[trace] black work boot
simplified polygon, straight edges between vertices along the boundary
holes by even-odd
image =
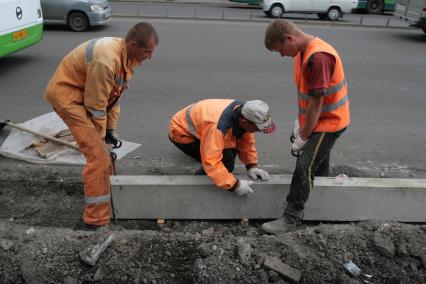
[[[91,224],[84,223],[84,230],[91,231],[95,231],[99,229],[109,229],[111,225],[111,224],[108,223],[108,224],[99,225]]]
[[[206,173],[204,169],[202,168],[204,167],[200,167],[199,169],[194,172],[194,175],[206,175]]]
[[[100,228],[107,228],[111,225],[109,224],[99,225],[83,223],[84,222],[78,222],[73,228],[73,230],[77,231],[81,230],[82,231],[95,231]]]
[[[109,223],[100,225],[84,223],[85,222],[78,222],[73,228],[73,230],[78,231],[92,231],[103,230],[107,229],[111,231],[118,231],[123,229],[123,227],[114,223],[115,224]]]
[[[297,228],[295,227],[300,224],[303,217],[303,211],[296,210],[294,204],[288,203],[285,209],[284,213],[282,217],[276,220],[262,224],[261,229],[266,232],[272,234],[278,235],[293,231]]]

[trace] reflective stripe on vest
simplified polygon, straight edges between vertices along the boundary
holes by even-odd
[[[106,111],[104,110],[99,110],[87,108],[87,109],[93,117],[98,118],[100,118],[106,116]]]
[[[93,58],[93,53],[94,47],[98,38],[97,38],[90,40],[90,41],[86,47],[86,64],[90,64],[92,62]]]
[[[120,86],[121,87],[127,83],[129,81],[127,81],[121,77],[117,77],[115,80],[115,84]]]
[[[322,113],[329,112],[333,111],[339,108],[345,104],[348,100],[348,96],[346,95],[342,98],[336,103],[325,105],[322,106],[322,110],[321,111]],[[306,109],[299,106],[299,114],[304,114],[306,111]]]
[[[193,135],[195,138],[195,135],[196,131],[192,120],[190,115],[192,108],[193,105],[192,105],[188,107],[186,111],[186,117],[188,128],[189,133]]]
[[[110,201],[110,194],[108,194],[106,195],[99,196],[93,197],[85,197],[85,201],[86,205],[90,205],[94,204],[105,203]]]
[[[325,92],[324,96],[328,96],[332,94],[336,93],[342,89],[345,86],[346,82],[345,77],[341,82],[334,86],[324,89],[325,91]],[[309,93],[304,93],[298,92],[298,98],[304,100],[304,101],[308,101],[309,97]]]

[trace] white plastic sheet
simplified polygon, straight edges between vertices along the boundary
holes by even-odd
[[[14,128],[13,128],[1,147],[0,148],[0,154],[7,157],[27,161],[32,163],[49,164],[76,165],[85,165],[86,161],[83,155],[75,150],[69,149],[66,150],[54,155],[47,159],[40,157],[34,149],[26,149],[26,147],[35,142],[39,141],[41,138]],[[62,120],[55,112],[51,112],[32,119],[19,125],[37,132],[52,136],[63,130],[69,129]],[[140,146],[140,144],[127,141],[122,141],[122,147],[113,150],[117,155],[117,159],[120,159]]]

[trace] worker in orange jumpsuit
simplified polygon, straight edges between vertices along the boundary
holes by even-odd
[[[176,113],[172,118],[169,125],[169,139],[183,152],[201,163],[203,167],[195,174],[206,174],[217,186],[241,196],[250,194],[254,192],[250,186],[253,181],[237,179],[232,173],[234,167],[236,155],[245,164],[248,176],[252,179],[268,180],[269,176],[266,171],[258,167],[258,157],[255,145],[254,132],[261,131],[265,133],[272,133],[275,129],[275,125],[269,116],[269,106],[261,100],[254,100],[245,102],[237,100],[225,99],[207,99],[190,105]]]
[[[119,143],[118,136],[115,130],[120,111],[119,102],[133,73],[134,68],[140,66],[144,60],[151,58],[158,43],[158,36],[153,26],[146,22],[140,22],[132,27],[128,32],[125,38],[116,38],[112,37],[96,38],[83,43],[71,51],[63,58],[49,82],[45,91],[44,97],[67,125],[86,160],[86,165],[83,170],[83,182],[85,201],[83,221],[86,228],[95,229],[109,224],[111,209],[109,177],[112,173],[112,166],[110,158],[111,144],[115,146]]]
[[[338,53],[332,46],[321,39],[305,33],[298,28],[295,24],[287,20],[278,20],[271,23],[268,27],[265,34],[265,47],[271,51],[279,53],[282,57],[289,56],[294,58],[294,78],[298,92],[298,102],[299,110],[293,133],[292,152],[298,155],[297,159],[283,216],[277,220],[265,223],[261,227],[264,231],[274,234],[281,234],[294,230],[300,224],[303,217],[304,206],[313,188],[313,181],[315,176],[328,176],[331,151],[336,141],[350,124],[350,116],[347,84],[341,59]]]

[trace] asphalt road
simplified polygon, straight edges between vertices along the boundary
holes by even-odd
[[[118,2],[111,2],[112,10],[113,15],[141,16],[150,18],[155,17],[185,18],[212,19],[242,20],[261,21],[268,21],[272,19],[267,17],[259,6],[248,5],[236,3],[208,3],[204,4],[196,3],[166,3],[162,2],[158,3],[146,2],[133,2],[120,1]],[[336,24],[372,26],[408,27],[407,23],[402,21],[390,13],[381,15],[367,14],[345,14],[343,18],[334,23]],[[294,21],[303,22],[307,21],[313,23],[320,24],[334,24],[327,20],[320,20],[316,14],[307,14],[285,13],[282,18],[290,19]]]
[[[275,174],[291,173],[294,167],[295,160],[290,154],[289,135],[296,117],[296,91],[292,78],[292,59],[281,57],[266,50],[263,45],[263,37],[267,22],[234,22],[150,19],[159,32],[160,44],[152,60],[136,71],[128,91],[121,102],[122,114],[118,126],[118,132],[124,139],[141,143],[141,147],[117,163],[121,174],[189,174],[198,167],[172,145],[167,139],[167,128],[170,117],[181,108],[193,102],[207,98],[261,99],[270,104],[272,118],[278,123],[278,130],[272,135],[257,135],[260,164]],[[337,143],[332,159],[334,166],[348,169],[348,174],[366,176],[411,177],[426,177],[425,130],[426,118],[424,114],[426,107],[424,84],[426,60],[424,53],[426,38],[421,32],[415,30],[337,26],[302,25],[303,30],[331,42],[340,53],[345,65],[351,104],[352,125]],[[40,44],[0,59],[0,107],[1,119],[8,119],[20,123],[52,110],[42,99],[44,88],[60,60],[66,53],[80,43],[91,38],[106,36],[123,36],[137,19],[115,19],[106,26],[81,33],[70,32],[66,27],[48,27]],[[30,169],[43,167],[0,157],[0,168]],[[8,132],[3,130],[0,134],[0,144]],[[239,164],[236,172],[243,172],[243,166]],[[47,169],[61,170],[57,165]]]

